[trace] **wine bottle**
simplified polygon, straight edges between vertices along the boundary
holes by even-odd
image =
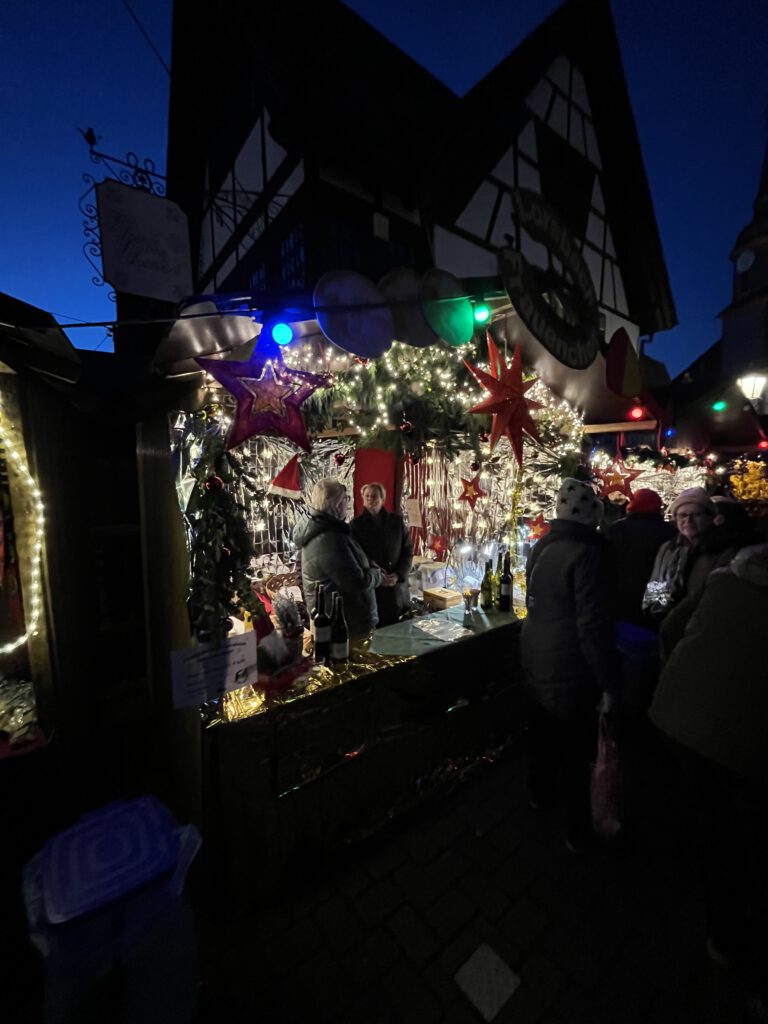
[[[313,641],[315,637],[315,619],[317,615],[320,595],[324,588],[324,584],[316,584],[315,599],[314,604],[309,613],[310,625],[310,631]]]
[[[500,580],[499,611],[508,613],[511,609],[512,579],[510,567],[510,553],[508,552],[504,555],[503,570]]]
[[[485,573],[481,581],[480,596],[480,600],[482,608],[487,611],[493,607],[493,585],[492,560],[486,560]]]
[[[493,605],[498,607],[499,603],[501,578],[503,570],[502,565],[503,557],[501,551],[498,554],[496,570],[492,575],[493,593]]]
[[[331,622],[326,610],[326,602],[325,587],[321,584],[318,588],[317,609],[314,619],[314,657],[316,662],[322,663],[330,658],[331,636]]]
[[[332,663],[339,664],[347,662],[349,658],[349,634],[344,612],[344,604],[342,595],[338,593],[333,593],[333,608],[331,622],[330,659]]]

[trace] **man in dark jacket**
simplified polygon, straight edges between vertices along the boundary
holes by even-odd
[[[720,963],[748,954],[764,985],[768,977],[768,745],[768,674],[766,670],[764,633],[768,614],[768,543],[742,549],[725,568],[712,573],[681,641],[677,644],[662,673],[650,713],[651,720],[676,743],[690,786],[687,805],[692,817],[694,846],[703,865],[710,955]]]
[[[642,611],[642,602],[646,586],[651,574],[656,556],[661,545],[672,538],[676,532],[675,526],[663,519],[661,498],[657,492],[649,489],[640,489],[634,493],[628,505],[626,518],[612,524],[605,535],[609,545],[613,588],[614,616],[617,620],[644,626],[646,621]]]
[[[343,485],[332,479],[323,479],[316,484],[310,498],[310,513],[294,527],[293,539],[301,553],[301,570],[304,596],[308,606],[312,606],[318,583],[324,583],[328,597],[336,590],[344,599],[344,609],[351,640],[363,638],[377,626],[375,590],[382,582],[383,572],[377,567],[372,567],[366,555],[350,535],[350,526],[344,521],[350,499]]]
[[[617,666],[610,599],[610,583],[606,541],[595,532],[602,513],[602,504],[589,484],[570,478],[564,480],[557,498],[557,519],[552,522],[550,532],[530,552],[527,568],[527,615],[522,625],[521,652],[524,684],[532,700],[530,721],[531,761],[529,784],[533,806],[551,803],[561,774],[568,815],[568,846],[575,850],[585,846],[591,834],[590,767],[596,755],[597,706],[603,692],[612,692],[617,680]]]
[[[381,483],[371,482],[360,488],[365,510],[351,522],[351,534],[372,562],[384,570],[383,584],[376,591],[379,626],[394,624],[410,606],[410,594],[407,580],[411,567],[413,551],[409,533],[402,517],[385,509],[386,490]]]

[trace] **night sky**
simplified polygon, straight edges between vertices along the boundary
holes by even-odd
[[[613,0],[612,7],[680,324],[676,329],[658,336],[649,352],[677,373],[719,337],[717,314],[730,300],[731,266],[727,257],[738,232],[750,218],[768,132],[768,3],[758,0]],[[6,0],[0,32],[3,60],[0,69],[0,97],[3,131],[2,189],[3,203],[0,290],[54,312],[61,320],[112,320],[115,312],[103,289],[91,285],[92,272],[82,253],[82,218],[78,206],[85,171],[100,176],[77,129],[92,126],[102,137],[98,148],[120,157],[130,150],[164,168],[169,78],[120,0],[86,3],[82,0]],[[559,5],[549,0],[515,3],[505,0],[355,0],[349,5],[459,94],[463,94]],[[170,64],[170,0],[131,0],[131,5],[166,63]],[[77,346],[111,348],[103,329],[80,329],[69,332]],[[289,67],[290,40],[285,43]]]

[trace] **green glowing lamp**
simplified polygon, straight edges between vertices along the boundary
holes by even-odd
[[[726,410],[728,406],[727,402],[723,400],[719,400],[712,404],[712,410],[715,412],[722,412]]]
[[[490,307],[484,302],[480,302],[475,304],[473,313],[475,322],[479,324],[484,324],[490,321],[491,313]]]

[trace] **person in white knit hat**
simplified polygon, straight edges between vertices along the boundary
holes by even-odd
[[[568,822],[567,844],[572,851],[584,848],[591,838],[590,773],[597,742],[597,707],[603,693],[614,691],[618,677],[610,594],[608,543],[596,532],[603,515],[603,505],[590,484],[570,477],[561,484],[550,532],[530,551],[527,568],[527,615],[522,625],[521,652],[524,685],[530,697],[529,733],[531,757],[529,787],[532,807],[545,806],[561,795],[566,803]]]

